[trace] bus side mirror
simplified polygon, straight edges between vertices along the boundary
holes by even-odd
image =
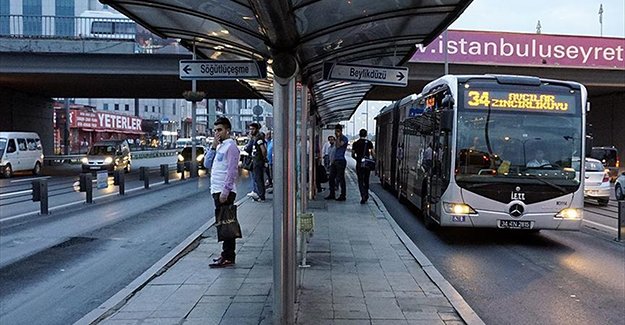
[[[441,121],[440,123],[441,127],[441,131],[450,132],[452,131],[453,125],[453,115],[454,111],[452,110],[445,110],[441,111]]]
[[[442,100],[441,104],[444,109],[453,109],[454,104],[454,100],[451,94],[446,94]]]

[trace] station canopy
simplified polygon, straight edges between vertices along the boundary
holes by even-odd
[[[274,56],[279,53],[290,53],[298,60],[302,85],[309,87],[312,101],[311,106],[325,124],[349,119],[372,87],[368,84],[323,80],[322,67],[324,62],[336,62],[352,64],[383,66],[400,66],[409,59],[416,49],[416,44],[428,44],[450,25],[472,1],[450,0],[210,0],[205,1],[195,0],[99,0],[124,14],[160,37],[179,39],[181,44],[190,50],[195,46],[198,59],[229,60],[262,60],[268,63],[268,78],[259,80],[240,80],[268,101],[272,103],[273,77],[271,66]]]

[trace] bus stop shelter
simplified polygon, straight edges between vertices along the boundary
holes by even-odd
[[[304,171],[313,166],[314,148],[306,144],[314,135],[319,126],[349,119],[374,85],[343,80],[324,80],[323,63],[339,63],[368,66],[398,67],[406,63],[416,49],[417,44],[427,45],[446,29],[467,8],[471,1],[451,0],[397,0],[393,1],[365,0],[154,0],[101,0],[161,37],[179,39],[181,45],[194,52],[199,60],[251,60],[267,62],[267,79],[238,79],[231,82],[244,85],[274,105],[274,151],[282,154],[274,156],[273,247],[273,315],[275,324],[292,324],[294,319],[296,264],[296,213],[306,211],[307,183],[306,172],[300,172],[300,181],[297,180],[296,142],[300,148],[311,148],[309,161],[300,156],[299,170]],[[298,100],[301,121],[297,123]],[[299,207],[296,192],[300,195]]]

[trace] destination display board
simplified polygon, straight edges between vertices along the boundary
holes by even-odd
[[[570,114],[576,112],[575,97],[573,94],[553,94],[513,90],[503,90],[473,89],[464,90],[464,109],[489,109],[501,111],[517,111],[534,112],[557,113],[565,113]]]

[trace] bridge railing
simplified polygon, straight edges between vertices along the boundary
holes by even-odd
[[[136,36],[137,26],[135,22],[130,19],[118,18],[85,17],[67,16],[48,16],[44,15],[40,16],[18,15],[0,15],[0,37],[29,38],[84,39],[102,39],[125,40],[134,41]]]

